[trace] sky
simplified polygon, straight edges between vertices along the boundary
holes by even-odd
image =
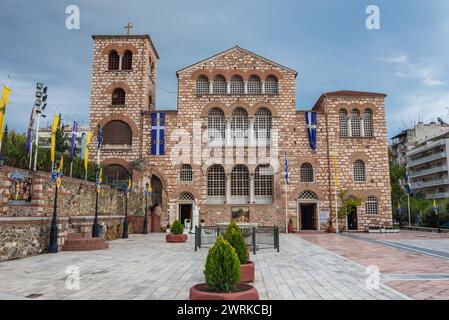
[[[92,34],[124,34],[124,27],[129,21],[134,25],[133,34],[150,34],[160,56],[157,73],[157,109],[176,109],[177,70],[236,45],[240,46],[298,71],[297,86],[297,108],[302,110],[311,108],[322,93],[339,90],[353,90],[382,92],[388,94],[386,102],[388,137],[392,136],[417,121],[436,121],[438,116],[449,123],[449,0],[370,0],[277,0],[130,0],[126,1],[98,0],[42,0],[38,1],[2,0],[0,23],[1,54],[0,59],[0,85],[10,84],[13,91],[6,117],[8,127],[25,133],[35,97],[35,83],[40,81],[48,85],[47,123],[53,113],[62,113],[65,123],[75,119],[87,124],[89,115],[92,51]],[[376,5],[380,10],[380,30],[370,30],[365,27],[367,5]],[[70,5],[77,5],[80,10],[80,30],[66,29],[66,8]]]

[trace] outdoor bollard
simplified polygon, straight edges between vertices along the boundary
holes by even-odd
[[[252,244],[253,248],[253,253],[255,256],[256,252],[256,228],[257,227],[253,226]]]

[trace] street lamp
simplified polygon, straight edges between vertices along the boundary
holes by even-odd
[[[102,178],[102,168],[100,168],[96,181],[96,197],[95,212],[95,216],[92,231],[92,237],[99,237],[100,235],[100,226],[98,222],[98,212],[99,196],[101,188]]]
[[[125,197],[125,216],[123,224],[123,229],[122,238],[128,238],[128,227],[129,223],[128,218],[128,204],[129,186],[124,184],[123,189]]]

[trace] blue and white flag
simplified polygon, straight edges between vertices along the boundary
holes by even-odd
[[[97,149],[101,149],[101,148],[103,141],[103,130],[101,126],[99,125],[98,124],[98,129],[97,140],[98,144],[97,142]]]
[[[151,139],[151,155],[160,156],[165,154],[165,148],[164,144],[165,136],[165,121],[166,117],[165,113],[162,112],[152,113]]]
[[[28,129],[27,136],[27,153],[30,154],[32,150],[32,145],[33,141],[35,138],[34,125],[34,121],[36,112],[35,111],[35,107],[33,107],[31,112]]]
[[[288,168],[289,170],[288,165],[288,157],[286,152],[285,154],[285,181],[288,186],[289,182],[289,175]]]
[[[86,149],[86,145],[87,141],[86,140],[87,138],[86,133],[82,133],[82,137],[81,150],[81,159],[84,160],[85,154],[84,150]]]
[[[306,123],[308,135],[309,144],[310,148],[314,151],[316,151],[317,147],[317,116],[316,112],[306,112],[305,117],[306,115]]]
[[[55,183],[57,179],[58,175],[57,169],[56,166],[53,172],[52,171],[52,175],[51,179],[52,177],[52,182]]]
[[[408,173],[405,177],[405,182],[406,192],[409,194],[411,194],[413,190],[412,189]]]
[[[76,141],[76,137],[77,133],[78,125],[77,121],[75,121],[73,122],[72,131],[71,143],[70,158],[70,162],[72,162],[74,157]]]

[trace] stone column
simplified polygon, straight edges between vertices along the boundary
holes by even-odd
[[[263,79],[261,82],[261,90],[262,94],[265,94],[265,82]]]
[[[227,81],[226,93],[229,94],[230,94],[230,81]]]
[[[209,94],[213,94],[213,81],[210,81],[209,84]]]
[[[365,136],[364,119],[364,117],[361,117],[360,120],[360,136],[363,137]]]
[[[247,94],[248,92],[248,82],[246,79],[244,82],[244,94]]]
[[[122,64],[123,56],[121,53],[119,56],[119,70],[122,70]]]
[[[249,199],[250,204],[252,204],[256,201],[254,201],[255,189],[254,172],[250,172],[249,177],[250,178],[249,185]]]
[[[227,172],[226,175],[226,193],[225,191],[226,199],[226,203],[228,204],[230,203],[231,189],[231,173]]]

